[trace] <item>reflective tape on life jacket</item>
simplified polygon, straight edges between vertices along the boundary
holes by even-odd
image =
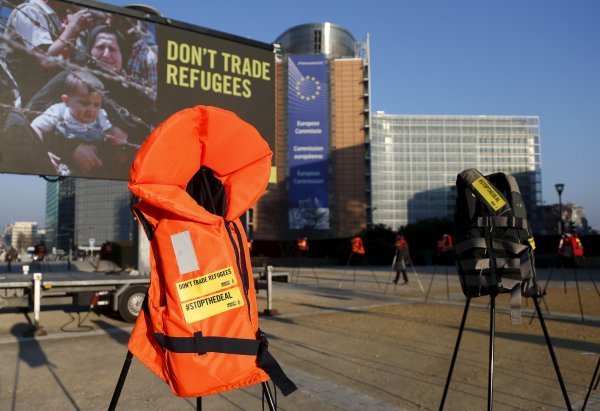
[[[177,112],[155,129],[137,153],[130,174],[130,189],[140,200],[133,211],[150,239],[150,259],[151,279],[144,307],[135,324],[128,346],[130,351],[144,364],[168,384],[176,395],[186,397],[199,397],[252,385],[271,379],[286,396],[296,388],[269,353],[265,337],[259,329],[257,305],[248,243],[240,217],[255,203],[265,190],[270,175],[271,151],[256,129],[231,112],[213,107],[198,106]],[[203,204],[200,197],[192,197],[186,190],[187,185],[198,173],[206,170],[213,179],[205,184],[214,184],[226,203],[223,207]],[[215,191],[207,187],[209,199]]]

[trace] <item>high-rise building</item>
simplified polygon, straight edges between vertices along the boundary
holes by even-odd
[[[346,29],[331,23],[302,24],[289,29],[279,36],[275,42],[279,47],[275,73],[276,83],[276,151],[274,159],[277,166],[276,183],[271,185],[254,212],[250,213],[254,239],[288,239],[310,232],[312,238],[330,238],[350,236],[366,227],[367,218],[368,172],[367,147],[370,117],[368,40],[359,43]]]
[[[57,182],[48,182],[46,200],[46,237],[48,246],[68,250],[70,246],[74,247],[81,246],[88,247],[92,238],[95,245],[99,247],[104,241],[130,240],[132,236],[132,221],[130,209],[130,194],[128,190],[126,181],[79,179],[68,178]]]
[[[37,240],[38,222],[14,222],[12,225],[11,242],[11,246],[15,248],[20,254],[26,251],[27,247],[33,246]]]
[[[456,196],[454,188],[457,174],[468,168],[476,168],[484,174],[499,172],[511,174],[516,178],[526,204],[529,218],[534,221],[537,211],[537,206],[542,204],[541,193],[540,122],[538,116],[499,116],[401,115],[378,112],[372,116],[371,149],[371,183],[373,223],[386,225],[395,230],[407,224],[430,218],[444,218],[452,215]]]
[[[52,182],[48,181],[46,187],[46,245],[50,251],[53,247],[67,251],[72,246],[74,239],[75,188],[75,179],[68,178],[66,179]]]
[[[133,217],[130,210],[131,198],[127,181],[76,179],[75,220],[75,243],[80,246],[89,246],[92,238],[95,246],[99,246],[106,241],[132,240]]]

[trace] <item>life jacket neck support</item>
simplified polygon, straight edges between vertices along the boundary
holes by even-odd
[[[270,169],[271,152],[267,144],[253,127],[230,112],[212,107],[198,106],[175,114],[154,130],[138,152],[131,169],[130,188],[141,200],[132,210],[150,240],[151,281],[145,301],[132,333],[128,346],[131,353],[168,384],[176,396],[199,397],[252,385],[271,379],[285,396],[296,389],[269,352],[266,337],[259,328],[255,291],[247,239],[239,218],[262,194],[267,185]]]
[[[474,169],[468,169],[458,174],[456,182],[457,196],[454,219],[455,229],[454,237],[455,241],[454,248],[461,284],[465,296],[474,297],[504,293],[511,293],[511,318],[515,324],[520,323],[520,295],[527,297],[539,296],[542,294],[536,280],[533,252],[535,245],[527,217],[524,203],[517,183],[513,176],[502,173],[496,173],[484,177],[480,172]]]

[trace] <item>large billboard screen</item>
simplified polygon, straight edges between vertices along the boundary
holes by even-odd
[[[31,0],[27,2],[12,0],[0,2],[0,172],[128,180],[131,163],[136,151],[154,127],[172,114],[182,109],[199,105],[217,106],[232,111],[255,127],[275,151],[274,58],[272,45],[144,14],[140,12],[87,1]]]
[[[328,62],[324,55],[307,55],[305,56],[290,56],[288,62],[288,106],[289,168],[289,199],[291,205],[289,211],[289,229],[329,229],[329,184],[328,179],[329,149],[329,97]]]

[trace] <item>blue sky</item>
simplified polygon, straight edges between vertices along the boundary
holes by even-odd
[[[548,205],[559,201],[553,184],[564,183],[563,203],[573,202],[584,207],[592,227],[600,228],[600,193],[598,181],[600,166],[600,2],[593,0],[512,0],[482,1],[478,0],[320,1],[306,0],[301,2],[269,1],[250,2],[233,0],[212,2],[189,0],[166,1],[146,0],[140,2],[155,7],[167,17],[265,42],[272,42],[285,30],[298,24],[328,21],[345,27],[358,39],[364,39],[369,33],[371,43],[372,109],[394,114],[537,115],[541,121],[543,199]],[[17,220],[44,220],[45,181],[38,177],[1,174],[0,225]],[[107,3],[123,6],[137,2],[112,0]]]

